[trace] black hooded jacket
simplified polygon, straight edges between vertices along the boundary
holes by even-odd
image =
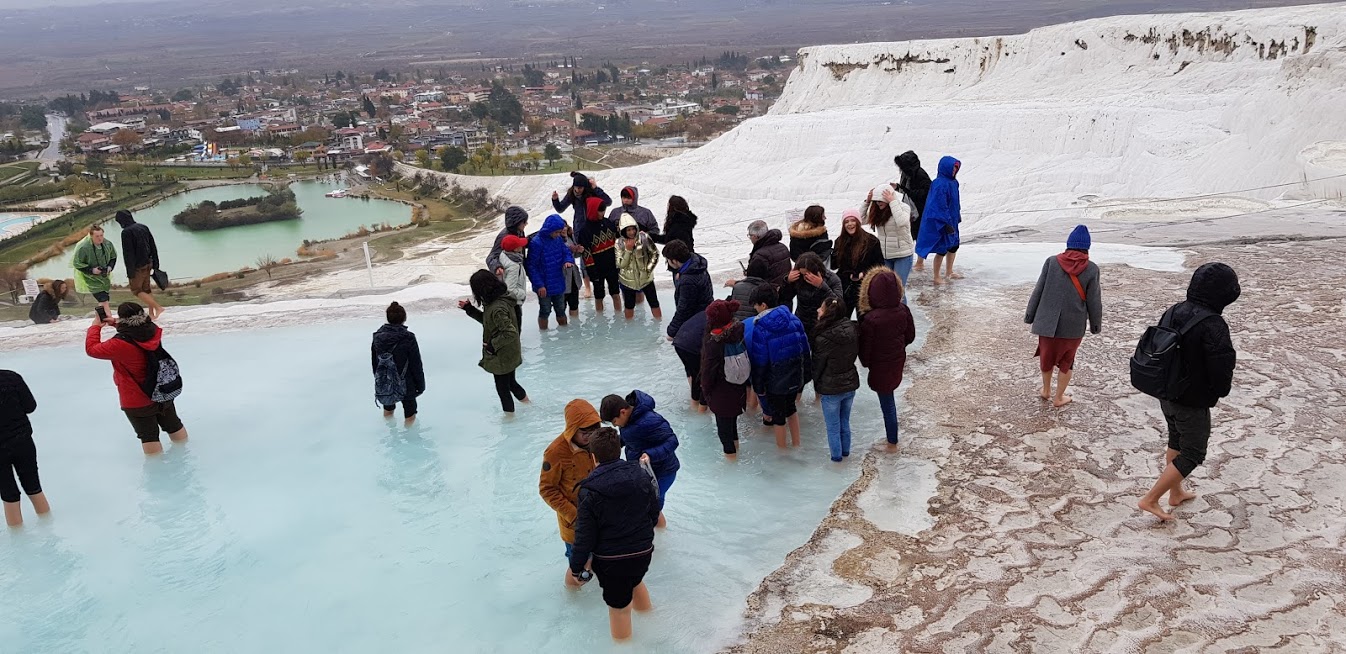
[[[1236,355],[1228,325],[1220,313],[1239,298],[1241,290],[1235,271],[1224,263],[1207,263],[1196,270],[1187,291],[1187,301],[1174,305],[1171,309],[1171,328],[1178,329],[1207,312],[1215,314],[1203,319],[1182,337],[1180,346],[1184,368],[1190,381],[1189,389],[1175,402],[1180,405],[1201,408],[1213,407],[1231,391]]]
[[[581,573],[591,554],[598,558],[616,558],[648,551],[653,548],[654,528],[660,512],[657,493],[652,479],[639,464],[618,459],[598,465],[579,485],[575,534],[570,564],[572,572]]]
[[[32,429],[28,416],[36,410],[36,402],[28,386],[18,373],[7,370],[0,370],[0,454],[13,439],[28,437],[32,435]],[[7,467],[2,474],[12,474]]]
[[[425,391],[426,385],[422,361],[416,337],[405,325],[384,324],[373,336],[371,351],[371,369],[377,370],[379,354],[391,352],[396,366],[399,371],[405,370],[408,397],[417,397]]]
[[[159,256],[154,238],[149,228],[128,218],[120,218],[116,220],[123,227],[121,237],[122,244],[121,255],[126,259],[128,278],[133,277],[137,269],[149,266],[155,270],[160,268]]]
[[[676,337],[684,323],[688,322],[697,312],[703,313],[710,304],[715,300],[713,287],[706,259],[700,255],[693,253],[691,258],[675,276],[675,313],[667,328],[667,336]],[[696,338],[698,343],[701,335],[697,334]]]
[[[923,211],[931,185],[931,179],[921,166],[918,156],[914,151],[908,151],[903,153],[896,158],[896,163],[902,173],[899,190],[903,190],[912,201],[918,214],[912,216],[913,220],[919,219],[919,212]]]

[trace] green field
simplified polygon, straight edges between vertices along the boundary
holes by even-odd
[[[4,184],[12,182],[18,182],[20,177],[37,170],[40,164],[35,161],[24,161],[5,164],[0,164],[0,184]]]

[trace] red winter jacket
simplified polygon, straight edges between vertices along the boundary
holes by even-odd
[[[913,318],[907,306],[903,304],[899,283],[895,274],[887,273],[870,273],[875,276],[862,291],[861,306],[868,304],[869,310],[861,316],[859,327],[859,362],[869,369],[868,384],[876,393],[887,394],[897,389],[902,382],[906,360],[906,349],[915,339],[915,327]]]
[[[113,378],[119,392],[120,404],[123,409],[130,409],[146,407],[154,403],[139,386],[146,377],[147,365],[145,350],[157,350],[160,346],[162,335],[162,329],[156,326],[152,337],[136,345],[119,338],[101,339],[102,326],[91,326],[86,335],[86,353],[92,358],[112,361]]]

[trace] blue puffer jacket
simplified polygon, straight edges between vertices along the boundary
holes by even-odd
[[[939,162],[937,179],[932,182],[924,209],[921,214],[921,224],[915,247],[916,253],[923,258],[929,257],[930,253],[945,254],[949,249],[960,245],[959,226],[961,222],[961,205],[958,182],[955,177],[962,163],[950,156],[945,156]]]
[[[793,395],[801,391],[811,371],[811,354],[807,335],[800,320],[786,307],[779,306],[753,320],[752,338],[749,343],[749,353],[752,366],[752,381],[754,389],[758,394]]]
[[[651,466],[656,476],[661,479],[678,471],[681,465],[675,453],[680,442],[667,420],[655,411],[655,399],[642,391],[636,389],[633,393],[636,401],[626,425],[619,431],[625,447],[626,460],[638,463],[641,454],[649,454]]]
[[[715,300],[713,287],[706,260],[703,256],[693,253],[689,261],[685,262],[675,276],[675,313],[667,328],[667,336],[675,337],[684,323],[697,313],[702,312]],[[702,334],[697,333],[695,337],[698,342]]]
[[[563,218],[553,213],[544,220],[542,229],[531,237],[529,241],[528,256],[525,262],[526,271],[535,293],[542,288],[546,289],[548,296],[562,296],[566,291],[564,268],[565,263],[574,263],[574,258],[564,238],[552,238],[557,231],[564,231],[567,226]]]

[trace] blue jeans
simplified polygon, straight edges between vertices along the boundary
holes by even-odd
[[[899,426],[896,403],[894,393],[889,393],[885,394],[879,393],[878,395],[885,426],[887,442],[891,444],[898,444]]]
[[[832,460],[839,461],[844,457],[849,456],[851,444],[850,414],[855,396],[855,391],[842,394],[821,396],[821,402],[828,434],[828,442]]]
[[[661,511],[663,510],[666,494],[675,481],[677,475],[676,471],[665,476],[657,478],[659,490],[659,507]]]
[[[554,294],[548,293],[547,297],[538,297],[539,305],[539,320],[547,320],[554,309],[558,318],[566,315],[566,298],[565,294]]]
[[[884,263],[896,273],[901,280],[905,290],[914,262],[914,254],[909,256],[896,259],[886,259]]]

